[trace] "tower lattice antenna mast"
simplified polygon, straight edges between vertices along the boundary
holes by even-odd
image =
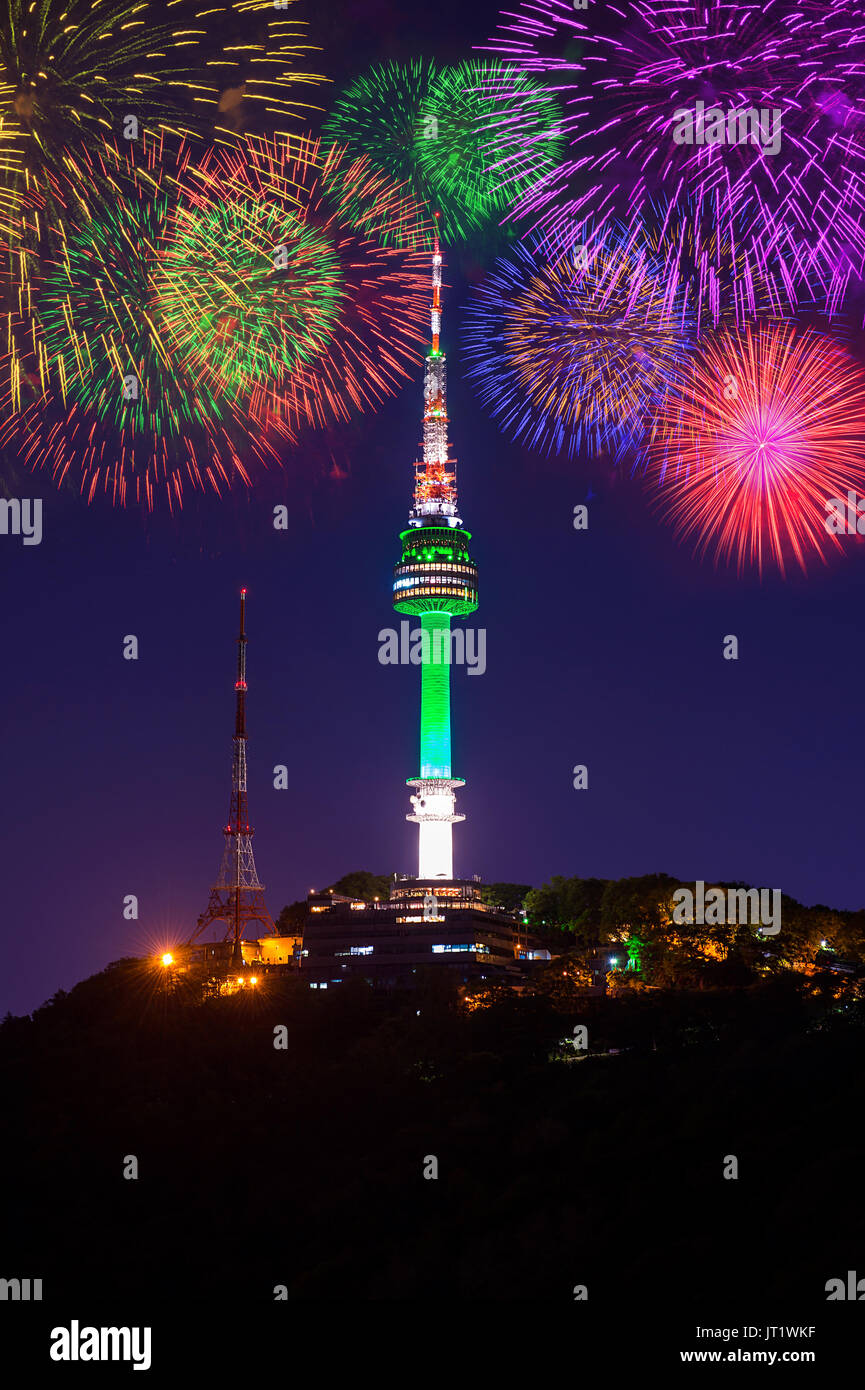
[[[456,463],[449,456],[447,401],[446,358],[440,347],[442,312],[441,300],[443,260],[437,226],[433,253],[431,322],[432,346],[426,359],[424,385],[423,458],[415,466],[414,506],[411,519],[434,516],[457,517]]]
[[[246,653],[247,641],[245,621],[246,589],[240,591],[240,629],[238,639],[235,728],[233,741],[232,796],[228,822],[224,829],[225,843],[221,867],[217,882],[212,888],[207,908],[199,918],[190,942],[194,942],[212,922],[221,921],[227,924],[224,940],[233,942],[232,961],[233,966],[242,966],[242,940],[248,923],[257,922],[269,933],[275,933],[276,929],[265,903],[263,886],[258,879],[252,845],[253,830],[249,823],[247,781],[246,674]]]

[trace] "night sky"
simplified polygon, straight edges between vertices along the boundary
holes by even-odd
[[[4,957],[0,1011],[24,1012],[115,959],[185,937],[204,907],[220,861],[230,788],[238,588],[248,586],[250,797],[257,863],[272,912],[352,869],[414,871],[418,830],[407,823],[407,777],[416,774],[419,670],[378,664],[378,630],[400,622],[390,607],[391,574],[410,502],[422,411],[421,368],[399,397],[328,438],[313,436],[249,494],[188,499],[181,515],[121,513],[24,473],[11,494],[44,498],[43,541],[38,547],[0,536],[6,603],[3,768],[5,818]],[[460,372],[460,321],[470,279],[481,271],[454,251],[447,259],[444,333],[461,510],[480,570],[480,608],[470,621],[488,632],[486,675],[453,674],[454,769],[468,781],[457,802],[468,819],[454,829],[456,873],[538,885],[554,874],[612,877],[662,871],[690,880],[745,880],[836,907],[865,906],[861,851],[863,661],[860,614],[865,587],[865,550],[851,537],[843,560],[807,577],[744,579],[692,559],[650,509],[643,483],[602,463],[550,461],[506,441],[479,406]],[[341,82],[378,56],[466,56],[492,32],[495,5],[417,7],[332,1],[331,33],[311,14],[324,69]],[[573,509],[592,489],[588,532],[573,531]],[[572,767],[588,765],[589,790],[572,790]],[[721,658],[726,634],[740,638],[739,662]],[[273,790],[273,765],[289,766],[289,790]],[[139,922],[123,920],[123,897],[139,896]],[[289,531],[272,529],[277,503],[290,507]],[[121,657],[127,633],[141,641],[137,663]]]

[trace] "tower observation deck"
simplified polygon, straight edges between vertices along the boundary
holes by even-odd
[[[452,824],[465,818],[455,811],[455,789],[465,783],[453,775],[451,758],[450,670],[451,662],[451,619],[473,613],[478,605],[478,573],[469,551],[471,534],[464,528],[457,507],[456,461],[449,457],[448,419],[446,397],[446,358],[440,346],[441,324],[442,255],[437,235],[433,253],[431,322],[432,346],[426,358],[424,381],[423,459],[415,464],[414,496],[407,529],[399,534],[403,553],[394,570],[393,601],[396,612],[419,617],[423,630],[419,775],[408,779],[407,785],[415,789],[407,819],[419,825],[419,879],[453,879]]]

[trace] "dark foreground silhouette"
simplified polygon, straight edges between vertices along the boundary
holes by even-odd
[[[376,997],[358,980],[320,995],[293,978],[263,980],[260,991],[203,1002],[162,989],[160,977],[141,962],[123,961],[51,1001],[29,1019],[8,1017],[0,1027],[0,1068],[7,1134],[1,1165],[6,1208],[2,1275],[41,1278],[59,1311],[71,1297],[166,1305],[231,1298],[232,1306],[264,1310],[285,1292],[288,1299],[574,1300],[574,1286],[585,1285],[593,1308],[690,1307],[709,1325],[734,1298],[741,1317],[759,1322],[768,1308],[826,1310],[825,1282],[865,1263],[860,1194],[863,1002],[788,974],[739,988],[637,993],[618,998],[515,997],[469,1011],[449,979],[433,975],[410,997]],[[593,1055],[579,1060],[567,1040],[585,1022]],[[722,1176],[730,1155],[738,1159],[738,1180]],[[431,1155],[438,1160],[438,1178],[423,1177]],[[275,1030],[284,1025],[286,1048],[274,1048]],[[139,1177],[123,1177],[134,1155]]]

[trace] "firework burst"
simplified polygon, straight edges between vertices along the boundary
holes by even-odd
[[[484,402],[508,433],[532,447],[572,455],[581,447],[620,456],[625,450],[639,448],[656,398],[682,378],[689,345],[689,321],[680,298],[672,298],[655,277],[655,266],[634,235],[606,230],[551,263],[522,245],[511,259],[499,261],[493,274],[477,289],[468,311],[465,343],[471,366],[468,373]]]
[[[2,440],[13,442],[26,463],[47,467],[57,480],[76,476],[88,498],[100,489],[121,505],[131,499],[150,507],[159,493],[178,506],[185,490],[251,482],[256,467],[276,463],[300,426],[342,420],[393,392],[419,361],[426,326],[431,229],[413,200],[359,160],[344,169],[340,153],[308,138],[248,136],[194,161],[191,146],[144,138],[135,156],[107,142],[95,156],[85,148],[62,176],[52,176],[50,195],[35,212],[59,211],[52,233],[62,248],[55,258],[41,257],[20,286],[17,316],[8,315]],[[392,233],[412,249],[382,245],[377,233]]]
[[[247,398],[256,385],[270,385],[315,359],[334,333],[343,300],[338,252],[325,231],[304,221],[302,208],[272,185],[265,191],[247,177],[226,179],[218,164],[210,159],[193,173],[191,189],[183,189],[170,213],[168,233],[154,278],[158,301],[158,322],[164,326],[174,354],[215,397]],[[241,164],[244,177],[254,171]]]
[[[20,138],[24,161],[33,169],[59,166],[65,147],[103,139],[108,135],[124,139],[124,122],[128,116],[160,122],[192,120],[195,61],[206,31],[201,22],[187,13],[187,22],[161,23],[146,0],[35,0],[2,0],[0,7],[0,63],[5,82],[3,120]],[[208,95],[215,104],[216,90],[210,87]]]
[[[247,121],[250,107],[272,119],[301,113],[306,104],[295,100],[296,85],[325,80],[295,68],[310,47],[299,41],[304,25],[275,13],[269,0],[237,0],[220,8],[221,49],[212,39],[214,9],[186,0],[171,0],[166,10],[145,0],[0,0],[0,216],[6,237],[22,236],[17,214],[23,186],[38,185],[44,199],[50,194],[49,174],[65,171],[82,146],[95,155],[106,138],[128,142],[131,150],[143,135],[204,133],[216,123],[239,130]]]
[[[367,161],[318,140],[289,137],[249,137],[242,152],[207,163],[203,177],[196,180],[209,200],[266,196],[294,209],[298,223],[329,249],[330,281],[339,291],[338,314],[328,321],[313,350],[273,373],[271,382],[258,382],[253,389],[250,410],[255,421],[285,420],[292,431],[307,423],[325,427],[336,420],[344,420],[390,396],[420,362],[427,331],[429,262],[433,229],[415,200]]]
[[[560,105],[527,76],[504,63],[474,60],[441,71],[432,78],[422,109],[422,121],[416,139],[418,166],[442,219],[446,237],[479,229],[502,219],[513,204],[521,202],[538,182],[557,168],[565,145],[559,135],[562,117]]]
[[[366,158],[396,181],[406,183],[429,211],[440,213],[443,236],[450,240],[471,236],[499,221],[517,199],[523,197],[539,177],[555,168],[564,146],[557,136],[562,117],[558,104],[531,79],[502,62],[477,60],[442,68],[420,59],[407,64],[391,62],[375,68],[346,89],[323,126],[326,138],[345,147],[350,154]]]
[[[342,92],[324,122],[323,133],[325,141],[341,145],[351,157],[362,159],[367,158],[395,184],[417,184],[417,140],[423,128],[422,111],[432,82],[438,73],[437,65],[422,59],[415,59],[405,63],[389,62],[373,67]]]
[[[243,413],[221,399],[174,347],[160,313],[161,262],[170,245],[174,179],[182,174],[190,155],[182,146],[174,162],[162,140],[144,140],[135,161],[117,147],[106,144],[95,161],[85,149],[68,179],[52,178],[51,206],[70,207],[72,214],[55,228],[63,252],[43,267],[38,280],[23,285],[19,315],[8,315],[3,374],[5,419],[0,442],[12,442],[27,465],[45,467],[58,482],[74,476],[89,501],[100,490],[121,506],[132,500],[151,508],[160,494],[173,506],[180,505],[185,487],[222,489],[236,481],[250,483],[249,465],[279,462],[279,454],[270,439],[248,429]],[[114,197],[105,202],[105,186],[114,188]]]
[[[850,487],[865,491],[865,373],[833,340],[810,329],[799,335],[789,325],[750,326],[711,337],[696,352],[683,390],[665,399],[649,447],[650,475],[659,486],[655,501],[674,525],[676,535],[701,555],[713,550],[716,564],[735,562],[740,573],[752,565],[762,574],[764,563],[773,561],[783,575],[791,557],[805,573],[809,557],[824,560],[828,542],[841,543],[826,528],[828,499],[846,496]]]
[[[786,283],[784,293],[810,300],[814,273],[824,283],[828,305],[836,307],[851,276],[860,274],[865,256],[865,9],[860,0],[819,5],[806,0],[731,5],[714,0],[634,0],[627,5],[594,3],[590,22],[555,0],[526,0],[501,28],[490,47],[529,74],[564,93],[570,158],[563,168],[543,178],[515,207],[529,219],[551,255],[582,237],[585,224],[616,216],[630,222],[653,202],[675,205],[683,218],[694,208],[703,220],[714,212],[725,224],[736,219],[750,243],[746,264],[763,259],[762,274]]]

